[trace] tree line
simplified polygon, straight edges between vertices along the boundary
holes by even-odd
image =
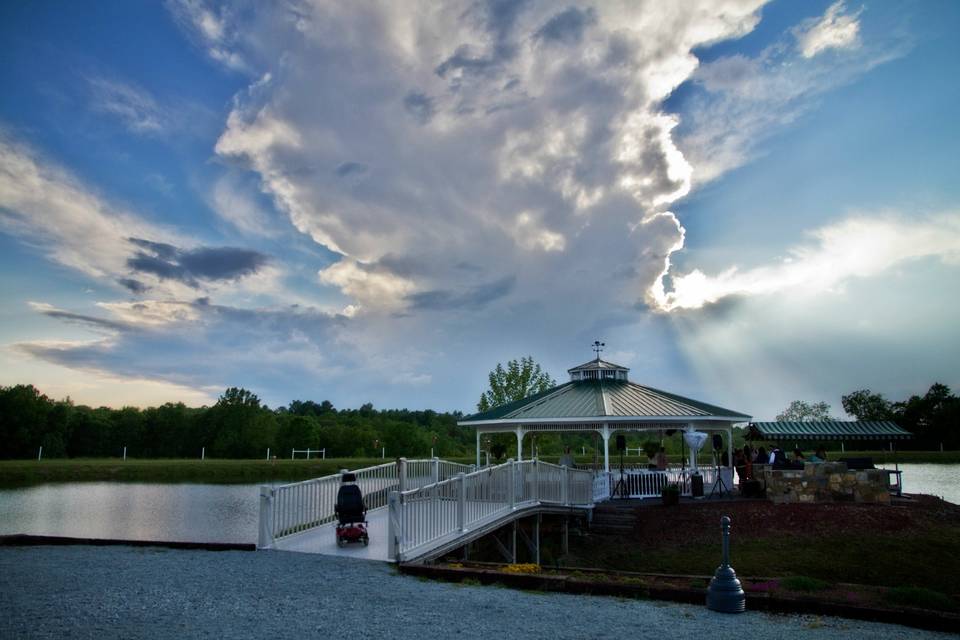
[[[440,413],[430,410],[375,410],[370,402],[357,409],[336,409],[330,402],[294,401],[287,406],[270,409],[254,394],[242,388],[228,388],[211,407],[192,408],[176,402],[143,409],[128,407],[117,409],[76,405],[69,400],[52,400],[31,385],[0,386],[0,459],[36,457],[42,445],[44,457],[119,457],[126,446],[129,456],[141,458],[189,458],[205,456],[220,458],[263,458],[268,448],[279,457],[289,457],[292,449],[325,449],[327,457],[379,457],[384,447],[388,457],[429,455],[432,446],[436,454],[451,457],[473,454],[473,431],[455,426],[462,413]]]

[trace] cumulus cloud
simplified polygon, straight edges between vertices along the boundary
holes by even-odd
[[[604,253],[618,268],[649,279],[628,287],[635,299],[625,303],[621,291],[607,293],[607,303],[634,305],[661,270],[664,258],[680,239],[680,224],[660,224],[670,204],[690,191],[691,169],[671,138],[677,119],[663,111],[662,101],[697,68],[693,48],[746,33],[757,24],[761,2],[740,1],[717,8],[710,1],[658,6],[613,1],[592,8],[558,7],[552,3],[485,2],[361,5],[317,1],[284,16],[220,12],[226,22],[213,32],[245,34],[234,42],[245,59],[266,61],[260,76],[237,100],[215,149],[220,158],[256,172],[262,188],[297,229],[342,258],[319,273],[320,283],[339,289],[353,313],[399,313],[467,300],[508,305],[514,298],[540,301],[548,289],[569,300],[586,254]],[[414,271],[395,271],[396,258],[415,259],[424,267]],[[501,295],[476,295],[492,283],[508,283]],[[475,264],[480,271],[466,273],[454,264]]]
[[[878,275],[900,264],[921,258],[934,257],[953,264],[960,264],[960,213],[949,213],[921,219],[911,219],[893,216],[855,216],[810,232],[811,243],[790,249],[787,256],[776,263],[742,270],[735,266],[714,275],[708,275],[698,270],[672,276],[673,288],[667,293],[662,286],[653,288],[653,299],[661,310],[697,309],[731,296],[757,296],[789,291],[795,295],[818,295],[841,287],[855,278],[866,278]]]
[[[794,31],[801,54],[806,58],[811,58],[824,51],[831,49],[851,49],[859,46],[859,16],[863,9],[859,10],[852,14],[846,12],[844,0],[839,0],[828,8],[825,14],[818,19],[811,19],[798,26]]]

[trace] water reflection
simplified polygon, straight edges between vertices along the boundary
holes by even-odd
[[[99,482],[56,484],[20,489],[0,490],[0,534],[23,533],[67,536],[146,540],[164,540],[210,542],[256,542],[259,485],[152,484]]]

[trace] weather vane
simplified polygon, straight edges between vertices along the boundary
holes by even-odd
[[[592,349],[596,354],[598,359],[606,344],[597,340],[592,344]]]

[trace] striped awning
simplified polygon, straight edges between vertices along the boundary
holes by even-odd
[[[748,437],[765,440],[791,439],[824,440],[887,440],[912,438],[912,434],[891,421],[836,421],[784,422],[751,422],[748,428]]]

